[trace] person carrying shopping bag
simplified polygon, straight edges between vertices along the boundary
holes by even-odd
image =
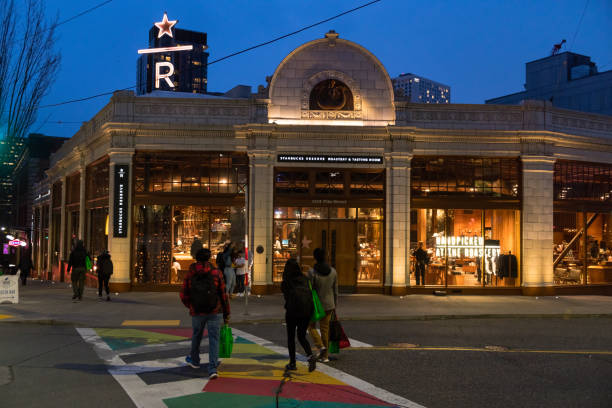
[[[326,311],[326,316],[319,320],[320,336],[316,329],[316,322],[311,322],[309,326],[309,333],[319,351],[318,360],[322,362],[329,362],[328,347],[329,349],[329,328],[330,320],[337,304],[338,291],[337,274],[335,268],[331,267],[326,261],[325,251],[320,248],[316,248],[313,253],[316,263],[309,272],[312,282],[313,288],[317,293],[322,305]]]

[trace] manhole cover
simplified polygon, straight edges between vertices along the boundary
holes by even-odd
[[[389,347],[402,348],[415,348],[419,346],[417,344],[407,343],[389,343],[388,345]]]
[[[484,347],[486,350],[497,351],[508,351],[508,348],[503,346],[493,345],[488,345]]]

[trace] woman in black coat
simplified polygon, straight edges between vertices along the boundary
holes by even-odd
[[[316,358],[313,354],[309,343],[306,337],[306,332],[314,307],[308,279],[302,272],[298,262],[294,259],[289,259],[286,263],[284,269],[281,287],[285,300],[287,336],[290,361],[286,366],[286,370],[297,370],[296,361],[295,335],[297,330],[297,337],[308,358],[309,368],[309,372],[313,371],[316,367]]]

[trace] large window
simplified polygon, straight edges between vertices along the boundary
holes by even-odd
[[[243,207],[230,207],[150,205],[137,205],[135,209],[135,271],[133,279],[134,283],[179,284],[193,261],[198,248],[209,248],[214,258],[222,249],[225,243],[231,241],[239,248],[244,245],[245,223]],[[175,262],[179,264],[180,268],[172,266]]]
[[[425,267],[424,280],[418,279],[420,285],[513,287],[519,285],[519,250],[520,246],[519,211],[509,209],[428,209],[414,209],[411,213],[411,229],[416,240],[412,242],[414,250],[420,242],[428,254],[428,261]],[[413,255],[411,266],[411,285],[417,285],[416,259]]]
[[[554,176],[554,199],[562,201],[584,200],[588,200],[605,203],[610,203],[612,195],[612,165],[608,164],[590,163],[560,160],[555,163]]]
[[[108,215],[109,191],[109,158],[103,158],[87,167],[85,174],[86,180],[86,236],[85,243],[86,247],[92,256],[98,256],[103,251],[108,249],[108,241],[109,219]]]
[[[138,153],[134,158],[134,187],[136,193],[158,193],[162,192],[199,193],[213,194],[244,193],[248,178],[248,157],[242,154],[204,152],[172,154],[166,152],[146,153]]]
[[[384,198],[384,169],[307,169],[291,168],[289,169],[276,169],[275,176],[275,192],[276,196],[287,195],[294,197],[307,197],[318,198],[331,196],[340,198],[369,199],[367,198],[380,199]]]
[[[412,197],[451,196],[482,196],[515,199],[520,197],[520,164],[518,158],[473,158],[451,157],[413,157],[411,165],[411,191]]]

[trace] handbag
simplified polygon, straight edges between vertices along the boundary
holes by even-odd
[[[324,310],[317,293],[312,287],[310,280],[309,282],[309,287],[311,291],[314,305],[313,312],[311,318],[311,322],[316,322],[322,319],[322,318],[326,316],[325,310]]]
[[[90,258],[88,254],[85,259],[85,264],[87,272],[88,271],[92,270],[92,268],[93,266]]]
[[[338,344],[338,349],[346,348],[350,347],[350,342],[344,331],[342,326],[340,322],[337,317],[337,315],[334,310],[332,319],[330,322],[329,340],[334,342]]]
[[[219,347],[219,358],[230,358],[233,350],[233,337],[231,328],[225,323],[220,330]]]

